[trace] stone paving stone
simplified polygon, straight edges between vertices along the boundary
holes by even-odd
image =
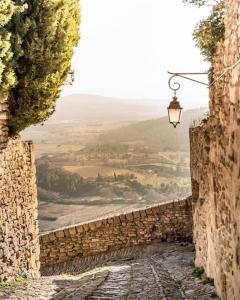
[[[111,253],[93,256],[82,259],[79,258],[67,263],[57,265],[57,266],[45,272],[50,276],[44,276],[37,280],[30,280],[24,283],[0,289],[0,300],[98,300],[182,300],[209,300],[213,299],[214,293],[214,287],[208,284],[204,284],[204,280],[193,278],[191,274],[192,270],[191,264],[194,254],[192,245],[187,245],[155,242],[150,245],[134,247],[116,251]]]

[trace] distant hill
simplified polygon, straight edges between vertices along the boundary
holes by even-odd
[[[60,98],[57,102],[56,110],[47,123],[56,123],[70,121],[79,121],[86,122],[99,121],[113,121],[117,120],[121,121],[125,120],[136,121],[145,120],[162,116],[166,113],[166,109],[168,100],[139,99],[125,99],[84,94],[75,94]]]
[[[141,143],[147,146],[157,147],[161,150],[179,150],[188,151],[189,147],[189,129],[194,120],[198,120],[204,117],[207,112],[207,108],[201,108],[192,110],[184,111],[182,117],[181,124],[175,129],[169,124],[168,117],[163,117],[159,119],[155,119],[136,123],[125,126],[118,129],[112,130],[105,133],[100,136],[97,142],[102,143],[132,143],[136,142]]]
[[[128,142],[133,143],[139,141],[148,146],[155,146],[163,150],[164,148],[179,149],[188,149],[188,129],[192,121],[202,116],[208,110],[204,108],[184,111],[181,125],[174,129],[168,122],[167,117],[163,117],[167,113],[166,108],[168,105],[169,100],[134,99],[125,99],[104,97],[95,95],[79,94],[60,98],[57,103],[56,111],[44,125],[32,126],[22,133],[22,138],[33,140],[36,145],[56,144],[52,150],[46,145],[41,151],[37,148],[39,153],[64,151],[57,146],[59,145],[82,144],[90,142],[97,143],[123,143]]]

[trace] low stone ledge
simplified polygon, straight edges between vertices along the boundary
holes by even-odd
[[[71,260],[75,257],[84,257],[141,244],[148,243],[155,239],[171,240],[183,238],[191,239],[192,235],[192,214],[191,197],[183,200],[172,201],[163,203],[121,214],[111,217],[99,219],[87,223],[83,223],[49,232],[40,235],[40,259],[42,268],[62,262]]]

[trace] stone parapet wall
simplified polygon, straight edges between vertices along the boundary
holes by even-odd
[[[214,278],[217,291],[221,299],[240,300],[240,64],[213,85],[210,91],[210,117],[200,126],[190,130],[191,146],[191,165],[193,196],[193,208],[194,240],[196,247],[196,265],[204,267],[208,276]],[[240,20],[240,0],[225,0],[225,6],[226,10],[225,23],[226,30],[224,43],[219,47],[214,66],[214,75],[216,79],[225,68],[230,66],[240,59],[240,32],[239,28]]]
[[[0,150],[0,281],[23,275],[28,275],[35,278],[39,273],[39,248],[38,237],[37,214],[37,201],[36,188],[35,171],[33,151],[33,146],[31,142],[23,142],[18,138],[14,139],[9,139]]]
[[[182,238],[191,239],[192,235],[192,215],[191,198],[188,199],[165,203],[108,218],[96,220],[92,222],[69,227],[44,234],[40,236],[40,259],[42,268],[70,260],[76,257],[84,257],[137,245],[149,243],[154,239],[173,240]]]

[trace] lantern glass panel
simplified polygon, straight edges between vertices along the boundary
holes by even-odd
[[[175,128],[180,122],[181,117],[181,113],[182,109],[180,108],[181,109],[177,108],[169,108],[168,111],[169,118],[169,122],[174,125]]]

